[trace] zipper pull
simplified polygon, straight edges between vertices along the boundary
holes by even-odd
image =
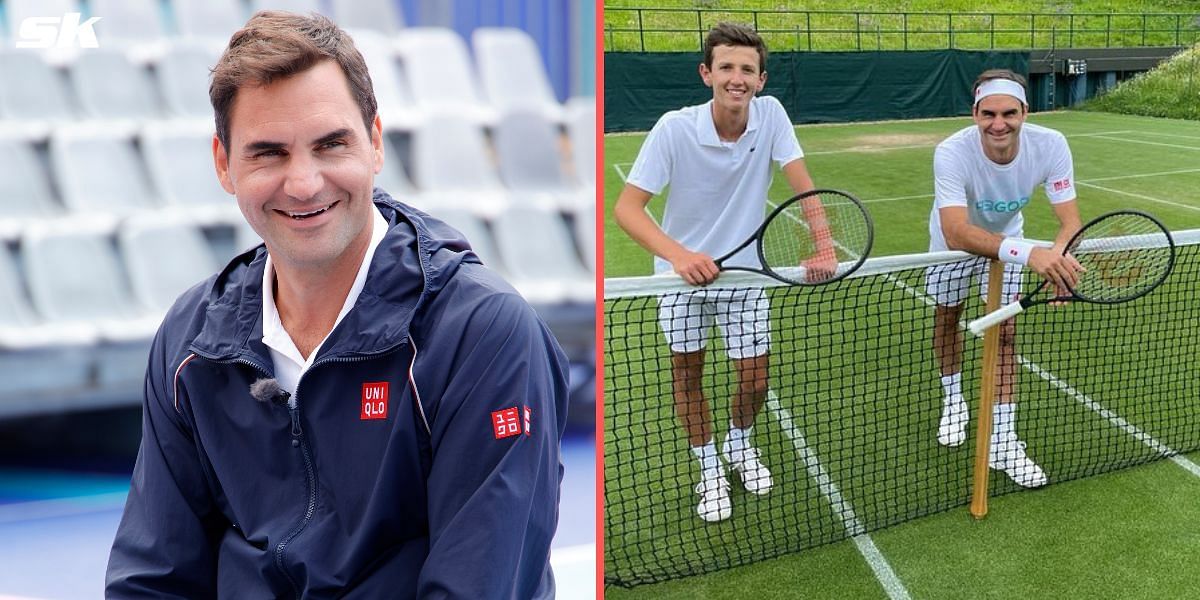
[[[299,419],[298,409],[289,409],[292,424],[293,446],[295,447],[299,445],[299,438],[302,434],[302,430]]]

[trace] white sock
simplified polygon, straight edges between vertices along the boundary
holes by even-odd
[[[752,432],[753,426],[747,427],[743,429],[736,427],[731,420],[728,434],[725,440],[724,449],[727,455],[736,461],[740,460],[742,453],[749,445],[749,439]]]
[[[1006,437],[1011,435],[1015,435],[1014,431],[1015,423],[1015,415],[1016,403],[998,403],[994,406],[993,427],[993,437]]]
[[[940,378],[944,393],[945,402],[962,402],[961,385],[961,372],[950,374]]]
[[[710,439],[707,443],[701,446],[694,446],[691,448],[692,452],[700,462],[703,474],[707,478],[711,472],[720,472],[720,465],[714,440]]]

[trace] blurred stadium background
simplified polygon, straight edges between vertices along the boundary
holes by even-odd
[[[150,339],[175,296],[259,241],[215,179],[210,152],[212,113],[207,94],[208,73],[230,36],[255,11],[268,8],[324,13],[351,32],[370,69],[386,133],[386,161],[375,185],[463,230],[486,263],[510,280],[548,322],[571,359],[571,414],[564,454],[567,470],[555,556],[561,598],[594,596],[594,412],[595,3],[552,0],[2,0],[0,4],[0,377],[0,597],[63,598],[100,597],[109,543],[118,521],[140,434],[141,386]],[[18,48],[24,18],[94,17],[98,48],[79,48],[80,36],[48,49]]]

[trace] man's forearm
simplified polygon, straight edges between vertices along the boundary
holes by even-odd
[[[989,231],[980,227],[967,223],[963,223],[948,229],[944,228],[944,232],[949,249],[965,251],[973,254],[990,258],[998,258],[1000,246],[1004,239],[1004,236]]]
[[[671,261],[683,252],[687,251],[683,246],[665,234],[659,226],[646,212],[644,206],[640,208],[632,205],[623,205],[618,203],[614,213],[618,224],[627,235],[642,247],[654,255]]]

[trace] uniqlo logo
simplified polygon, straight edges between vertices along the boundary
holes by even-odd
[[[520,416],[517,406],[502,410],[493,412],[492,411],[491,416],[495,439],[499,439],[521,434],[521,423]]]
[[[362,384],[362,391],[360,420],[387,419],[388,407],[389,386],[388,382],[370,382]]]
[[[1071,183],[1069,178],[1053,182],[1053,188],[1055,192],[1060,191],[1070,188]]]
[[[1010,256],[1016,257],[1020,253],[1015,249],[1010,249],[1009,252]]]

